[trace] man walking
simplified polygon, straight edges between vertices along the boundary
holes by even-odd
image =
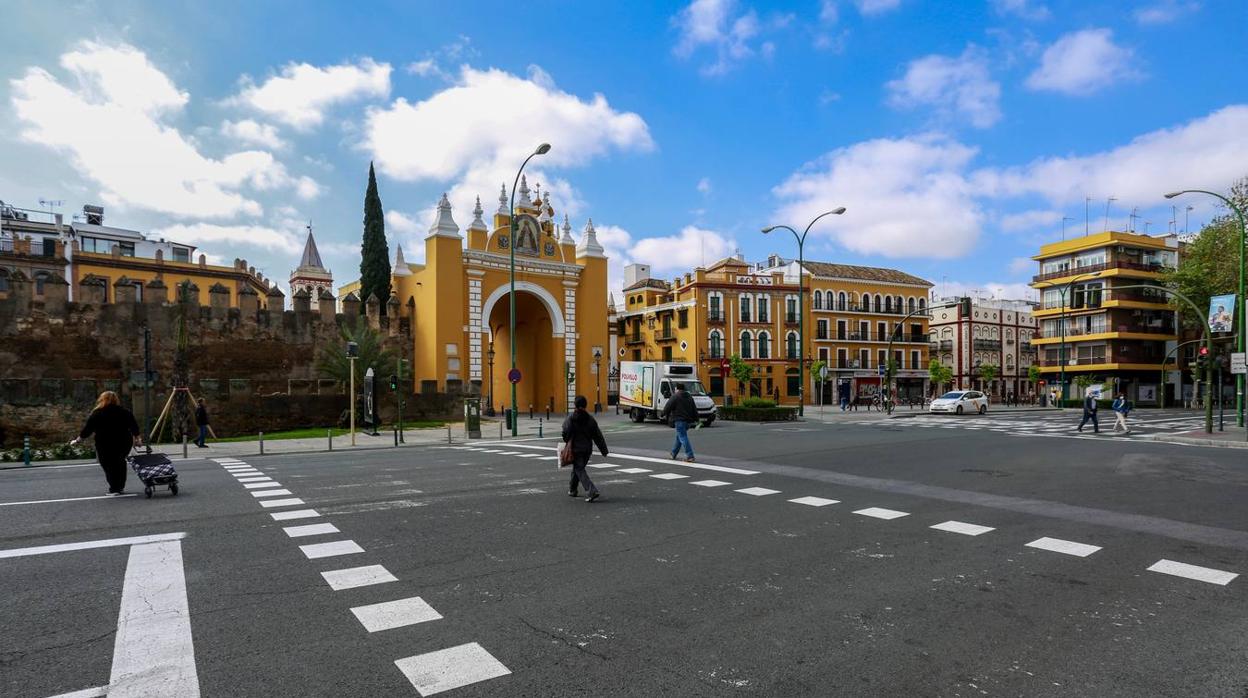
[[[674,422],[676,434],[676,440],[671,453],[672,459],[676,459],[683,444],[687,455],[686,462],[694,462],[694,452],[688,436],[688,429],[691,424],[696,424],[699,418],[696,405],[692,396],[688,393],[683,384],[677,383],[675,393],[666,403],[662,411],[662,416]]]
[[[1131,402],[1127,400],[1124,393],[1119,393],[1112,404],[1112,408],[1115,413],[1116,422],[1113,429],[1113,433],[1117,433],[1120,426],[1126,435],[1130,433],[1130,429],[1127,423],[1127,417],[1132,408]]]
[[[195,422],[198,429],[198,434],[194,444],[200,448],[206,448],[206,440],[209,428],[209,416],[206,407],[205,399],[201,397],[197,402],[197,406],[195,412]]]
[[[573,469],[569,484],[569,496],[578,497],[578,485],[584,487],[587,493],[586,502],[594,502],[601,494],[588,475],[586,468],[595,444],[604,458],[608,455],[608,448],[600,428],[595,419],[587,411],[587,397],[577,395],[574,401],[575,410],[565,420],[562,426],[562,439],[571,449],[573,461],[572,465]]]
[[[1081,432],[1088,421],[1091,421],[1094,427],[1094,433],[1099,433],[1099,423],[1097,415],[1098,406],[1095,398],[1090,391],[1085,394],[1082,419],[1077,430]]]

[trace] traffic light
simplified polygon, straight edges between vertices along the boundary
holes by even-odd
[[[1203,346],[1199,348],[1196,363],[1199,370],[1203,372],[1207,367],[1209,363],[1209,351],[1208,347]]]
[[[398,376],[392,373],[389,380],[390,384],[390,389],[395,392],[398,388]]]

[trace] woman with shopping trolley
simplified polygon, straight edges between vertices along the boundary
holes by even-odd
[[[104,472],[108,486],[108,494],[113,497],[123,494],[127,476],[127,456],[133,447],[142,443],[141,433],[134,415],[122,406],[118,395],[112,391],[104,391],[99,396],[95,405],[79,435],[70,442],[76,444],[94,435],[97,458]]]

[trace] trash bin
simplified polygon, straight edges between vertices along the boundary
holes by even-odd
[[[465,398],[464,405],[464,413],[465,431],[468,439],[477,439],[481,438],[481,407],[479,398]]]

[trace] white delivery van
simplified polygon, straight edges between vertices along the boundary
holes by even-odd
[[[658,419],[668,399],[673,395],[677,384],[683,385],[693,398],[703,425],[710,425],[716,417],[716,405],[700,383],[694,365],[684,363],[625,361],[620,364],[619,404],[628,411],[630,418],[636,422],[643,422],[648,418]]]

